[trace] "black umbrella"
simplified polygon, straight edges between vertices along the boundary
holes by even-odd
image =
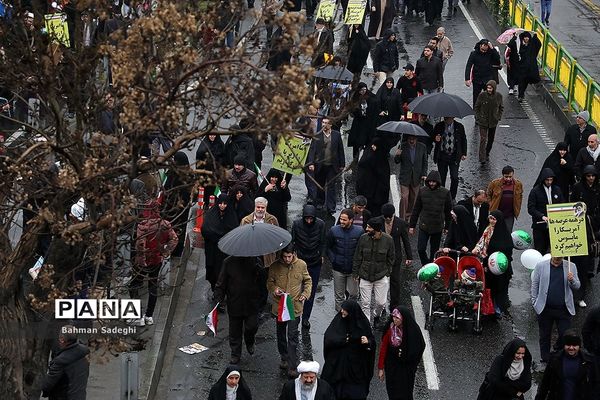
[[[282,249],[291,242],[291,236],[289,232],[275,225],[264,223],[259,223],[255,224],[249,224],[238,227],[234,229],[221,238],[218,243],[219,249],[228,255],[244,257],[248,257],[259,256],[272,253]]]
[[[455,95],[444,93],[446,92],[438,92],[429,94],[415,98],[407,107],[414,113],[425,114],[434,117],[455,117],[462,118],[466,116],[474,114],[472,107],[460,97]]]
[[[429,137],[428,133],[418,125],[404,121],[389,121],[377,127],[377,130],[394,133],[401,134],[405,134],[419,137]]]
[[[340,81],[353,81],[353,74],[348,70],[344,67],[340,66],[339,67],[333,66],[327,66],[316,70],[313,75],[316,79],[317,78]]]

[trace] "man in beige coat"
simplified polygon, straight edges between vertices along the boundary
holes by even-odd
[[[298,377],[297,368],[298,363],[297,356],[297,351],[299,328],[304,301],[310,297],[313,285],[305,262],[297,258],[294,244],[290,244],[282,250],[281,257],[270,266],[267,287],[268,291],[272,296],[272,311],[275,315],[279,315],[279,306],[280,298],[286,293],[293,299],[294,319],[283,322],[277,321],[277,345],[281,360],[280,369],[287,369],[289,378],[294,378]]]

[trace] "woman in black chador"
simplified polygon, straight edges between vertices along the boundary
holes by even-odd
[[[287,230],[287,216],[288,204],[291,199],[290,191],[286,181],[283,178],[281,171],[271,168],[266,176],[265,180],[261,184],[257,193],[257,197],[261,196],[266,198],[268,200],[267,211],[268,212],[276,217],[280,227]]]
[[[325,362],[321,376],[323,380],[327,381],[334,390],[337,400],[364,400],[368,397],[370,382],[373,376],[376,344],[369,321],[356,301],[348,300],[342,303],[340,312],[336,315],[325,332],[324,337],[324,356]]]
[[[382,138],[375,138],[370,147],[366,148],[358,163],[357,169],[356,188],[357,195],[364,195],[367,199],[367,208],[373,217],[381,215],[381,206],[389,202],[390,182],[389,149]]]
[[[208,400],[228,400],[232,398],[236,400],[252,400],[252,395],[248,385],[242,376],[240,371],[234,366],[228,366],[220,378],[210,389]]]
[[[472,216],[464,206],[460,205],[455,205],[452,210],[452,219],[448,234],[443,247],[453,250],[467,252],[473,248],[479,239],[477,235],[477,229]]]

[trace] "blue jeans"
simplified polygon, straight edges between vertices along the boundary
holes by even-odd
[[[548,23],[551,12],[552,6],[552,0],[541,0],[541,16],[542,22],[546,23],[547,24]]]
[[[420,229],[419,230],[417,249],[422,266],[432,261],[434,255],[436,251],[440,248],[441,236],[442,232],[431,234],[427,233]],[[427,245],[428,241],[430,245],[430,256],[427,255]]]
[[[302,320],[308,321],[310,318],[313,306],[319,280],[322,263],[320,258],[316,263],[308,264],[307,268],[312,281],[312,289],[310,297],[306,300],[303,307]]]

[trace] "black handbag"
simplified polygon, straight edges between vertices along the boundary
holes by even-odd
[[[589,245],[588,251],[588,255],[591,257],[599,257],[600,255],[600,241],[597,240],[594,232],[590,217],[588,215],[587,218],[591,229],[592,237],[592,241]]]

